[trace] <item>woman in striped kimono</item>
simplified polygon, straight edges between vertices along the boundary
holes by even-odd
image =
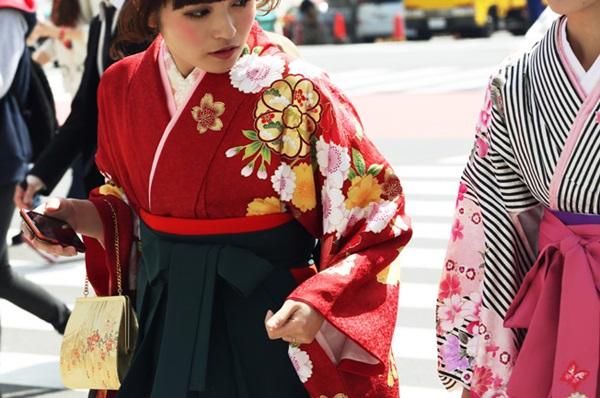
[[[474,148],[461,180],[456,206],[456,213],[439,290],[437,313],[438,367],[441,380],[447,388],[464,386],[463,397],[486,398],[593,398],[600,397],[598,382],[600,313],[598,290],[600,286],[600,22],[600,0],[586,0],[574,2],[550,0],[549,5],[561,15],[541,41],[525,54],[508,60],[492,78],[478,124]]]

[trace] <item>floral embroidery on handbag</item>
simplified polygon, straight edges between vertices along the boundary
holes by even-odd
[[[194,119],[197,123],[197,129],[200,134],[203,134],[209,130],[217,132],[223,128],[223,123],[220,117],[225,113],[225,104],[222,102],[215,102],[212,94],[207,93],[202,98],[199,106],[194,106],[191,112]]]

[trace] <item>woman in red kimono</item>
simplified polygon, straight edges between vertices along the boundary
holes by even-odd
[[[99,91],[99,135],[97,163],[108,183],[94,191],[88,201],[59,199],[45,210],[66,220],[86,237],[88,275],[98,294],[115,294],[114,240],[122,247],[133,247],[139,261],[121,249],[121,264],[129,264],[130,288],[135,290],[140,333],[133,363],[118,395],[122,397],[253,397],[381,398],[398,396],[398,385],[391,344],[397,310],[398,270],[395,259],[411,237],[400,182],[389,165],[363,133],[359,118],[349,102],[319,69],[282,52],[255,23],[255,0],[185,1],[140,0],[128,3],[122,14],[124,40],[137,40],[155,34],[154,43],[143,53],[123,59],[104,74]],[[73,254],[73,248],[44,247],[55,254]],[[112,215],[119,219],[119,236],[115,236]]]

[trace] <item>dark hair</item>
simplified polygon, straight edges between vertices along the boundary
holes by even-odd
[[[154,39],[158,33],[158,30],[149,26],[149,20],[159,9],[167,4],[168,0],[126,0],[120,13],[118,22],[117,35],[111,49],[111,55],[114,59],[123,57],[123,49],[129,44],[137,44],[150,41]],[[179,9],[189,5],[200,4],[207,4],[225,1],[223,0],[172,0],[173,9]],[[276,8],[280,0],[257,0],[257,8],[269,12]]]
[[[78,0],[54,0],[52,5],[51,18],[52,23],[57,26],[75,27],[81,14],[81,10],[80,5]]]

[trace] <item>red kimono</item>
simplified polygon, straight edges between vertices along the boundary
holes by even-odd
[[[290,212],[321,244],[319,272],[302,276],[302,281],[288,298],[309,303],[327,319],[313,343],[289,348],[291,361],[311,397],[322,398],[398,397],[398,385],[391,345],[396,320],[399,283],[398,263],[394,261],[411,236],[410,222],[404,213],[404,199],[400,182],[389,165],[363,133],[359,118],[350,102],[319,69],[282,53],[256,25],[251,32],[244,53],[228,74],[206,74],[184,105],[171,117],[158,65],[161,39],[157,38],[146,52],[126,58],[109,69],[103,77],[99,91],[99,128],[97,165],[107,178],[108,184],[96,190],[91,196],[103,220],[106,243],[114,240],[111,213],[104,199],[108,198],[116,207],[121,226],[120,247],[132,246],[137,216],[142,212],[186,219],[224,219]],[[88,240],[87,266],[91,281],[99,294],[115,294],[113,254],[110,243],[106,252],[95,242]],[[122,264],[130,261],[129,254],[121,250]]]

